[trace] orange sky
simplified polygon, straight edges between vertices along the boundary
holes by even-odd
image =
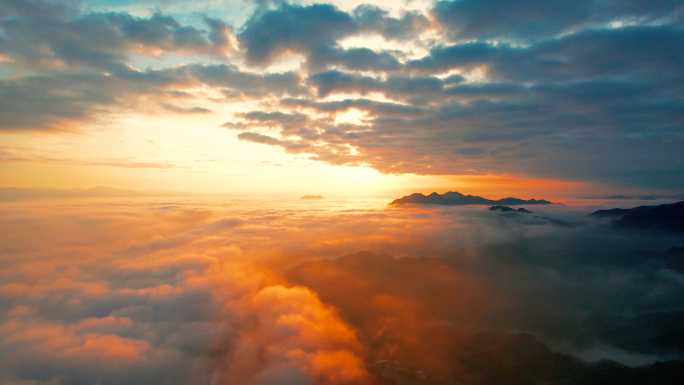
[[[106,0],[84,7],[69,3],[46,3],[44,8],[11,8],[18,22],[0,25],[11,38],[0,59],[0,96],[4,97],[0,125],[0,187],[90,188],[97,186],[142,190],[155,189],[237,196],[298,196],[310,194],[340,198],[395,197],[414,192],[452,191],[489,197],[574,198],[593,195],[678,193],[679,141],[676,117],[657,112],[634,121],[613,104],[630,84],[604,88],[624,73],[599,74],[593,61],[578,69],[574,55],[583,50],[568,31],[581,31],[584,24],[541,28],[544,39],[563,39],[567,55],[529,48],[542,37],[520,26],[489,31],[459,30],[471,22],[441,17],[448,3],[373,1],[377,8],[354,1],[340,0],[327,4],[265,5],[258,3],[164,3],[158,8]],[[611,34],[627,32],[627,25],[608,18],[594,32],[608,35],[593,52],[609,49]],[[534,66],[562,56],[567,78]],[[50,15],[54,28],[29,34],[31,20]],[[529,61],[531,68],[510,66],[506,57],[511,51]],[[669,75],[669,55],[649,64]],[[103,18],[100,26],[84,22],[90,18]],[[604,94],[593,91],[597,77]],[[665,92],[658,102],[677,93]],[[573,92],[573,83],[587,85]],[[661,130],[639,123],[649,121]],[[651,83],[634,77],[635,84]],[[150,36],[134,31],[154,31]]]

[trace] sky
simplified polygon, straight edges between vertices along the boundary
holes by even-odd
[[[498,198],[516,194],[523,198],[557,198],[596,195],[681,193],[684,189],[683,96],[684,7],[676,0],[499,1],[487,0],[376,2],[335,1],[328,3],[265,1],[91,1],[1,0],[0,13],[0,187],[88,188],[98,186],[143,190],[156,189],[239,196],[297,196],[312,194],[341,198],[396,197],[412,192],[457,191]]]

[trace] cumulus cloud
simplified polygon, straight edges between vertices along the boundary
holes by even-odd
[[[203,18],[210,31],[199,29],[193,26],[183,25],[173,17],[158,12],[147,18],[140,18],[124,13],[107,13],[83,12],[72,3],[33,0],[26,2],[4,1],[1,6],[0,25],[4,33],[0,43],[3,52],[20,61],[22,65],[55,67],[61,63],[107,70],[117,65],[133,54],[156,55],[178,52],[205,55],[225,55],[227,51],[234,48],[231,39],[232,28],[220,20],[207,17]]]
[[[329,4],[314,4],[307,6],[284,3],[273,9],[260,9],[245,24],[237,37],[241,47],[246,50],[246,58],[249,64],[266,66],[282,55],[289,53],[304,55],[312,67],[319,68],[327,64],[339,64],[353,70],[383,71],[399,69],[399,61],[389,52],[377,53],[369,49],[341,49],[337,43],[344,38],[363,33],[376,33],[389,40],[402,40],[417,36],[430,26],[427,17],[419,12],[407,12],[399,19],[390,17],[388,12],[373,6],[361,5],[351,13],[347,13]]]
[[[245,25],[244,29],[237,35],[239,43],[246,51],[246,56],[249,62],[255,64],[267,64],[278,56],[288,51],[305,54],[309,53],[314,47],[333,45],[337,40],[354,31],[354,24],[351,16],[329,4],[316,4],[306,7],[284,3],[279,8],[255,14]]]
[[[280,285],[266,287],[252,296],[243,297],[240,301],[228,303],[223,310],[237,318],[235,323],[239,333],[235,336],[228,336],[225,341],[219,341],[212,347],[215,370],[214,376],[220,382],[234,382],[260,384],[292,383],[323,384],[363,384],[371,381],[359,354],[362,348],[351,328],[339,319],[334,309],[322,304],[315,293],[305,287],[287,287]]]
[[[348,164],[366,163],[385,173],[458,174],[470,169],[499,173],[510,171],[553,178],[580,179],[635,185],[648,185],[674,189],[678,183],[661,176],[681,167],[674,152],[680,141],[681,116],[674,111],[682,102],[679,98],[681,63],[672,56],[683,40],[680,30],[672,26],[637,26],[624,28],[589,30],[520,47],[503,43],[471,42],[447,46],[435,46],[426,57],[407,62],[405,68],[415,76],[391,76],[384,78],[333,70],[310,75],[306,82],[316,88],[319,99],[338,94],[359,96],[344,101],[282,100],[282,105],[298,112],[313,107],[316,112],[336,113],[353,108],[367,112],[366,126],[352,129],[364,134],[336,136],[326,143],[342,143],[358,148],[359,154],[347,157]],[[483,160],[475,164],[462,157],[462,149],[474,146],[482,148]],[[374,93],[395,100],[396,104],[365,99]],[[485,71],[486,81],[465,81],[476,71]],[[425,75],[450,73],[461,71],[445,79]],[[609,149],[598,159],[591,156],[600,148]],[[343,132],[346,128],[340,127],[329,132]]]
[[[3,315],[0,330],[0,349],[14,358],[3,362],[3,381],[33,380],[39,382],[83,383],[105,378],[110,383],[153,382],[178,383],[213,383],[238,376],[246,383],[273,383],[277,379],[289,378],[296,383],[362,383],[369,378],[359,354],[362,349],[353,329],[340,319],[334,309],[322,303],[311,290],[286,283],[263,264],[265,256],[245,254],[235,242],[243,236],[222,236],[248,223],[245,219],[234,217],[217,217],[216,213],[192,207],[172,206],[162,202],[145,208],[114,212],[96,205],[79,215],[53,213],[46,216],[40,211],[21,210],[0,225],[17,230],[11,238],[4,237],[2,257],[13,266],[3,271],[0,298]],[[32,248],[28,242],[32,231],[43,231],[43,226],[55,229]],[[130,226],[145,221],[151,226]]]

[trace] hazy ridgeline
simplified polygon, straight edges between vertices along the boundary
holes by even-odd
[[[277,384],[440,383],[492,384],[497,383],[607,383],[621,379],[639,383],[681,372],[681,362],[632,369],[598,359],[609,359],[632,366],[684,358],[684,280],[682,260],[683,234],[614,228],[608,220],[585,218],[595,207],[549,206],[532,208],[535,214],[494,212],[484,207],[388,207],[385,201],[269,201],[204,198],[110,198],[4,203],[0,220],[0,382],[10,384]]]

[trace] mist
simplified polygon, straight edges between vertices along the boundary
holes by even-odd
[[[595,207],[563,205],[529,208],[534,214],[492,212],[484,206],[449,207],[423,206],[393,208],[380,201],[266,201],[205,198],[119,198],[5,203],[0,221],[0,322],[1,382],[11,384],[161,383],[172,384],[354,384],[402,381],[403,375],[421,383],[446,383],[455,377],[477,383],[493,383],[474,372],[483,355],[535,350],[537,362],[560,362],[546,380],[559,380],[558,374],[583,374],[592,363],[607,359],[628,366],[650,365],[658,361],[683,359],[684,279],[682,264],[683,234],[616,228],[610,221],[587,218]],[[489,357],[484,362],[501,370],[508,365]]]

